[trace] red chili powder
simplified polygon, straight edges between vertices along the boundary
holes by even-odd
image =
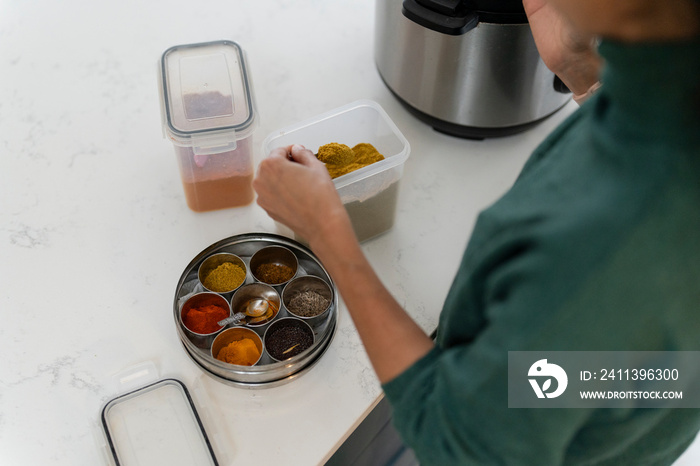
[[[186,313],[183,319],[184,325],[190,330],[199,334],[207,334],[215,332],[221,328],[218,324],[219,321],[229,317],[229,311],[224,308],[211,304],[198,307],[190,308]]]

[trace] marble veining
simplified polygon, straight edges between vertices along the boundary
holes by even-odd
[[[255,163],[260,162],[263,137],[275,130],[361,98],[377,100],[408,139],[413,150],[404,168],[394,229],[362,246],[387,288],[424,329],[432,331],[478,211],[491,203],[512,183],[530,150],[575,107],[569,108],[529,132],[498,141],[466,141],[439,134],[407,114],[382,83],[373,62],[373,0],[279,0],[263,2],[213,0],[205,3],[157,0],[110,3],[81,0],[23,2],[10,0],[0,7],[0,316],[0,355],[0,465],[107,465],[98,417],[104,404],[123,390],[114,377],[123,369],[149,360],[162,377],[177,377],[192,391],[223,464],[317,464],[330,454],[382,393],[344,303],[340,305],[337,332],[327,352],[312,369],[291,384],[264,390],[248,390],[227,386],[204,374],[184,353],[172,322],[172,300],[179,275],[192,258],[208,245],[232,235],[254,231],[278,232],[278,226],[256,205],[197,215],[186,207],[173,147],[162,135],[156,64],[164,50],[174,45],[223,39],[235,40],[246,50],[259,119],[253,141]],[[266,428],[269,435],[255,439],[247,435],[250,429]]]

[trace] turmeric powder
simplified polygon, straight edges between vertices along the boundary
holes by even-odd
[[[352,162],[355,158],[355,156],[352,151],[347,145],[338,143],[330,143],[320,147],[318,151],[317,158],[324,163],[331,165],[345,165]]]
[[[333,179],[364,167],[376,162],[384,159],[384,156],[377,151],[375,147],[368,143],[360,143],[356,145],[351,149],[347,145],[336,143],[331,143],[320,147],[317,156],[317,158],[326,164],[326,168]]]
[[[368,143],[360,143],[351,148],[356,157],[356,163],[361,164],[364,166],[371,164],[384,159],[383,155],[378,152],[376,148],[372,145]]]
[[[244,338],[240,340],[233,341],[219,351],[216,357],[217,359],[230,364],[249,366],[254,365],[260,357],[261,353],[253,340],[248,338]]]

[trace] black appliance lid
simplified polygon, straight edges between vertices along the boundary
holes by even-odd
[[[521,0],[403,0],[402,13],[409,19],[425,27],[445,34],[456,35],[464,34],[473,28],[480,22],[503,24],[523,24],[528,22]]]
[[[525,16],[525,13],[522,0],[463,0],[462,3],[466,4],[467,8],[484,14],[507,15]],[[437,2],[441,0],[433,0]]]

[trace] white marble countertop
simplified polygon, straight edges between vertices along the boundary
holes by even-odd
[[[554,126],[576,107],[572,104],[532,130],[513,137],[476,142],[441,135],[408,114],[384,86],[373,63],[374,2],[370,0],[200,1],[100,2],[80,0],[26,2],[11,0],[0,3],[0,307],[0,465],[94,465],[103,463],[98,419],[102,405],[120,392],[113,375],[126,367],[152,360],[161,377],[175,376],[196,392],[196,401],[215,421],[211,427],[224,464],[317,464],[332,453],[382,394],[345,307],[341,303],[335,339],[317,365],[293,383],[260,391],[230,387],[203,375],[184,352],[174,329],[172,302],[178,277],[192,258],[211,243],[242,232],[276,232],[275,225],[257,205],[202,214],[190,211],[186,206],[172,145],[162,137],[155,66],[162,52],[172,45],[227,39],[237,41],[247,53],[261,122],[254,136],[257,163],[263,138],[274,130],[358,99],[373,99],[382,105],[412,145],[403,176],[396,224],[390,232],[364,244],[364,250],[390,290],[425,330],[432,330],[478,211],[493,201],[510,186],[529,153]]]

